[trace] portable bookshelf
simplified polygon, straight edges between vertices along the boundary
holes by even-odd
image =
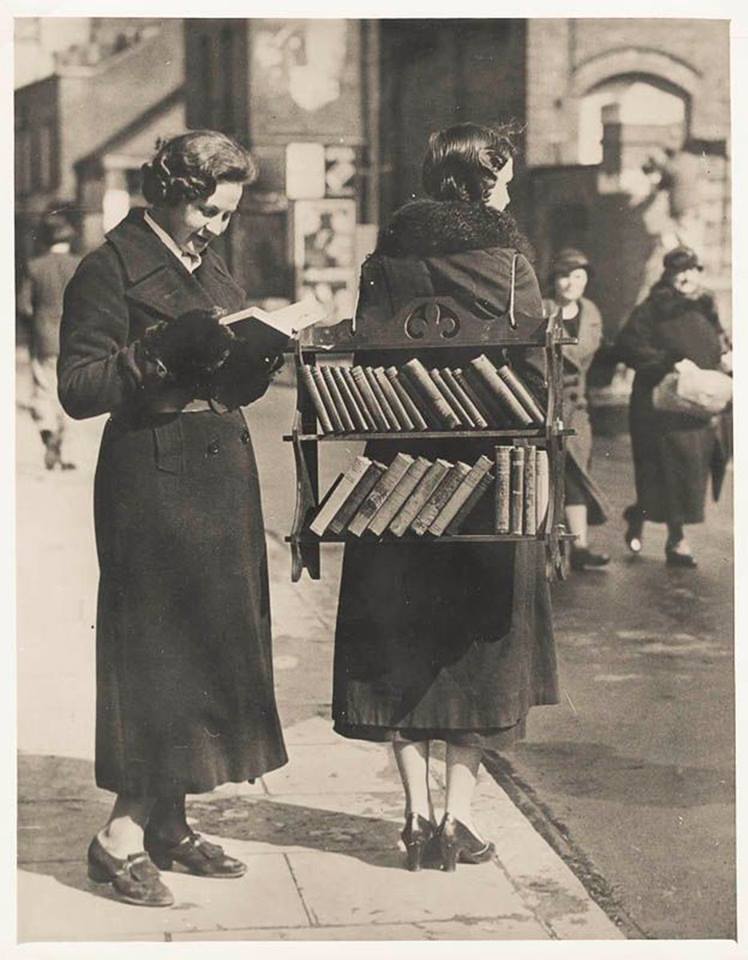
[[[544,530],[538,534],[449,534],[427,539],[406,533],[402,538],[383,536],[359,543],[418,543],[475,542],[538,540],[546,543],[549,579],[564,579],[567,567],[567,545],[571,538],[564,525],[564,473],[565,437],[575,432],[563,427],[562,346],[578,342],[564,333],[558,311],[548,318],[529,316],[518,311],[499,315],[487,311],[477,302],[472,310],[450,297],[415,298],[391,317],[374,310],[331,327],[314,328],[309,343],[298,342],[296,349],[297,400],[292,433],[282,438],[293,444],[297,484],[295,513],[291,532],[285,540],[291,544],[293,582],[298,581],[305,567],[312,579],[320,579],[320,543],[346,542],[348,535],[314,534],[307,528],[319,505],[319,442],[386,440],[461,440],[473,438],[519,441],[542,441],[548,451],[550,496]],[[548,399],[544,425],[525,428],[380,432],[318,433],[316,412],[301,375],[303,364],[315,365],[318,357],[386,350],[412,353],[426,349],[443,348],[472,350],[542,346],[546,357]]]

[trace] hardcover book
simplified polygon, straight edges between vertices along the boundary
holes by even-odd
[[[456,516],[458,512],[480,481],[489,471],[492,465],[491,459],[482,454],[469,470],[457,488],[445,502],[441,510],[429,528],[429,532],[436,536],[442,535]]]
[[[443,368],[441,372],[444,379],[460,402],[474,425],[476,429],[485,429],[489,424],[457,379],[454,372],[449,368]]]
[[[401,401],[392,384],[386,374],[383,367],[373,368],[373,372],[388,403],[399,425],[400,430],[407,431],[415,431],[415,425]]]
[[[505,382],[499,375],[495,367],[484,354],[470,361],[472,367],[481,379],[484,385],[498,401],[511,415],[514,420],[524,427],[532,426],[533,419]]]
[[[377,397],[373,392],[362,366],[355,366],[350,369],[352,377],[357,386],[370,414],[376,425],[377,431],[385,432],[389,432],[389,427],[388,422],[379,404]]]
[[[323,501],[314,519],[309,527],[310,531],[319,536],[323,535],[347,499],[351,495],[372,462],[368,457],[358,456],[347,470],[339,479]]]
[[[345,531],[348,524],[360,507],[363,502],[386,469],[385,465],[377,461],[371,461],[368,467],[349,496],[342,505],[331,522],[328,529],[332,533],[339,535]]]
[[[449,405],[459,418],[461,426],[466,429],[475,429],[475,423],[472,419],[451,388],[442,372],[437,367],[429,371],[437,387],[440,391]]]
[[[423,457],[418,457],[409,468],[369,524],[368,530],[372,535],[381,536],[395,518],[431,465],[431,461]]]
[[[546,519],[548,508],[550,492],[549,463],[548,452],[544,449],[536,446],[536,530],[540,533],[545,532]]]
[[[537,530],[536,505],[536,458],[535,447],[531,445],[526,450],[524,473],[524,507],[523,532],[527,535],[535,535]]]
[[[313,297],[309,297],[275,311],[266,311],[256,306],[252,306],[220,318],[220,324],[229,327],[235,335],[245,341],[252,343],[258,354],[262,354],[283,351],[292,337],[303,330],[327,318],[329,310]]]
[[[542,424],[545,419],[545,414],[530,391],[507,362],[497,369],[498,374],[514,394],[535,423]]]
[[[344,375],[343,369],[337,366],[331,366],[330,368],[337,385],[344,404],[347,408],[351,416],[356,431],[363,432],[367,432],[367,422],[363,415],[356,397],[352,393]]]
[[[410,526],[431,495],[452,466],[451,462],[439,459],[431,464],[403,507],[390,525],[390,531],[396,536],[401,537]]]
[[[413,457],[403,452],[399,452],[371,490],[348,525],[347,532],[359,538],[364,532],[411,465],[415,462]]]
[[[456,368],[454,372],[455,379],[468,398],[473,404],[485,423],[486,428],[496,426],[492,405],[485,402],[481,394],[481,390],[476,389],[475,381],[477,378],[474,372]]]
[[[450,430],[459,428],[460,424],[459,418],[437,387],[421,360],[414,358],[405,363],[402,369],[414,388],[419,391],[427,405],[437,417],[443,429]]]
[[[327,365],[321,365],[320,371],[327,384],[330,395],[343,425],[343,432],[351,433],[355,431],[355,426],[351,416],[344,402],[337,383],[334,377],[331,367]]]
[[[377,428],[377,424],[369,410],[367,405],[360,391],[359,385],[353,377],[351,367],[343,366],[338,368],[349,389],[357,404],[365,423],[364,431],[376,432]]]
[[[495,507],[494,532],[498,534],[508,534],[510,530],[510,502],[511,480],[511,447],[504,445],[495,447],[495,461],[496,465],[495,478]]]
[[[524,479],[526,455],[524,447],[514,446],[511,450],[510,483],[510,516],[509,533],[522,535],[524,523]]]
[[[470,470],[470,466],[458,460],[445,475],[441,482],[437,486],[412,523],[411,528],[416,535],[423,536],[436,519],[446,503],[460,485]]]
[[[413,387],[407,375],[401,373],[393,366],[386,369],[386,373],[396,391],[400,397],[414,422],[420,430],[437,429],[441,428],[441,423],[436,414],[432,412],[418,390]]]
[[[369,366],[364,366],[364,373],[384,415],[389,431],[396,432],[400,431],[400,426],[380,385],[374,373],[373,369]]]
[[[464,376],[473,393],[479,400],[482,406],[487,412],[489,425],[494,428],[503,428],[516,426],[506,409],[486,385],[478,373],[471,365],[464,370]]]
[[[301,376],[313,405],[321,429],[323,433],[328,434],[333,432],[333,425],[327,411],[312,374],[312,369],[309,365],[305,364],[301,366]]]
[[[452,536],[458,534],[467,519],[491,487],[493,478],[490,473],[486,473],[478,482],[458,511],[446,530],[446,534]]]
[[[315,366],[311,366],[311,373],[318,390],[333,426],[333,432],[338,433],[344,433],[343,423],[337,410],[328,386],[319,368]]]

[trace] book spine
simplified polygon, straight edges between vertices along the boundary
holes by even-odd
[[[383,392],[375,375],[372,367],[367,366],[363,368],[366,377],[383,413],[388,426],[388,430],[394,432],[400,431],[400,426]]]
[[[441,459],[431,464],[422,478],[398,514],[390,525],[390,532],[399,537],[404,534],[451,465]]]
[[[424,457],[418,457],[410,467],[372,520],[368,528],[371,533],[380,537],[395,518],[432,463]]]
[[[459,428],[460,420],[436,386],[424,365],[416,357],[405,363],[402,369],[414,387],[419,391],[426,402],[436,415],[444,429],[450,430]]]
[[[545,420],[545,414],[530,391],[509,364],[505,362],[497,371],[499,375],[520,402],[535,423],[542,424]]]
[[[328,434],[333,432],[333,424],[328,414],[312,374],[311,365],[303,364],[300,369],[302,379],[305,387],[313,404],[320,427],[324,434]]]
[[[344,532],[348,524],[385,470],[384,465],[373,461],[350,495],[341,506],[329,526],[330,532],[339,535]]]
[[[419,536],[423,536],[431,526],[436,519],[446,503],[455,492],[469,472],[469,465],[458,461],[445,475],[441,483],[437,486],[429,499],[418,514],[411,525],[412,531]]]
[[[490,469],[492,465],[491,459],[485,455],[481,455],[465,476],[461,483],[450,498],[445,503],[441,510],[429,528],[429,532],[436,536],[443,534],[456,515],[461,506],[468,498],[481,479]]]
[[[523,522],[523,531],[525,535],[535,535],[537,531],[536,504],[536,460],[535,447],[531,444],[526,450],[524,470],[524,486],[523,490],[524,500],[523,509],[524,513]]]
[[[397,370],[393,365],[385,370],[386,375],[413,424],[414,431],[424,431],[428,429],[428,424],[421,412],[401,381]]]
[[[491,427],[495,425],[495,419],[493,415],[491,406],[485,404],[479,391],[475,389],[474,383],[470,378],[470,371],[464,371],[460,368],[454,369],[454,375],[457,382],[462,388],[468,398],[473,404],[485,423],[486,428]]]
[[[411,401],[420,413],[422,418],[427,423],[427,429],[433,429],[438,430],[442,428],[441,421],[430,405],[424,398],[420,391],[414,386],[406,371],[402,370],[398,370],[398,381],[403,389],[407,394]]]
[[[550,488],[549,477],[549,462],[547,450],[536,446],[536,529],[538,533],[545,532],[546,519],[549,501]]]
[[[464,372],[465,379],[470,386],[474,395],[478,397],[483,407],[488,413],[489,424],[496,428],[504,428],[513,424],[506,410],[488,388],[473,366],[468,366]]]
[[[457,379],[454,372],[450,368],[445,368],[441,371],[444,379],[467,413],[475,428],[480,429],[485,429],[489,425]]]
[[[309,528],[312,532],[319,536],[323,535],[343,504],[353,491],[356,485],[367,471],[371,463],[367,457],[357,456],[353,463],[328,494]]]
[[[525,448],[514,445],[511,449],[510,468],[510,514],[509,533],[516,535],[522,535],[523,529],[524,511],[523,507],[525,462]]]
[[[445,531],[447,535],[452,536],[458,534],[466,520],[486,494],[492,483],[493,478],[490,473],[486,473],[478,482],[476,486],[459,509]]]
[[[390,381],[385,372],[383,367],[378,367],[373,369],[374,375],[399,425],[399,430],[410,431],[415,431],[415,425],[402,404]]]
[[[475,423],[454,393],[443,374],[438,368],[433,368],[429,372],[437,387],[460,420],[460,425],[468,429],[475,429]]]
[[[338,433],[344,432],[343,423],[338,413],[326,382],[319,369],[313,366],[311,369],[312,376],[324,403],[333,426],[333,432]]]
[[[357,385],[366,405],[368,410],[376,425],[377,430],[383,432],[389,432],[389,428],[387,420],[379,404],[376,396],[373,392],[362,366],[353,366],[351,370],[352,377]]]
[[[412,457],[404,453],[398,453],[374,486],[348,525],[347,532],[359,538],[365,531],[376,514],[410,466],[414,461]]]
[[[327,384],[332,399],[343,425],[343,431],[347,433],[351,433],[355,432],[355,425],[351,416],[345,404],[332,370],[329,365],[320,365],[321,373]]]
[[[495,451],[495,462],[496,466],[495,477],[495,507],[494,532],[498,534],[506,534],[510,532],[510,478],[511,448],[507,446],[496,446]]]
[[[340,367],[334,366],[330,368],[345,406],[348,410],[350,414],[356,431],[367,432],[367,426],[357,401],[351,392],[348,384],[343,374],[343,370]]]
[[[531,426],[533,422],[532,418],[499,375],[495,367],[485,355],[481,356],[470,361],[471,365],[486,387],[506,410],[524,427]]]
[[[364,421],[364,431],[377,431],[377,425],[367,406],[361,393],[358,384],[354,379],[352,373],[351,368],[346,366],[338,368],[357,404]]]

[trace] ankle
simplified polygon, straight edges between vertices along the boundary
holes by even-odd
[[[130,855],[142,851],[144,847],[143,830],[135,824],[124,825],[120,823],[113,822],[105,825],[97,834],[97,838],[102,847],[112,856],[118,859],[124,859]]]

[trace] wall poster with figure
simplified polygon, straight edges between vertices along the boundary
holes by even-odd
[[[356,270],[356,202],[350,199],[297,200],[293,205],[293,259],[295,270],[297,299],[311,292],[321,302],[331,307],[337,320],[351,316],[355,294]]]

